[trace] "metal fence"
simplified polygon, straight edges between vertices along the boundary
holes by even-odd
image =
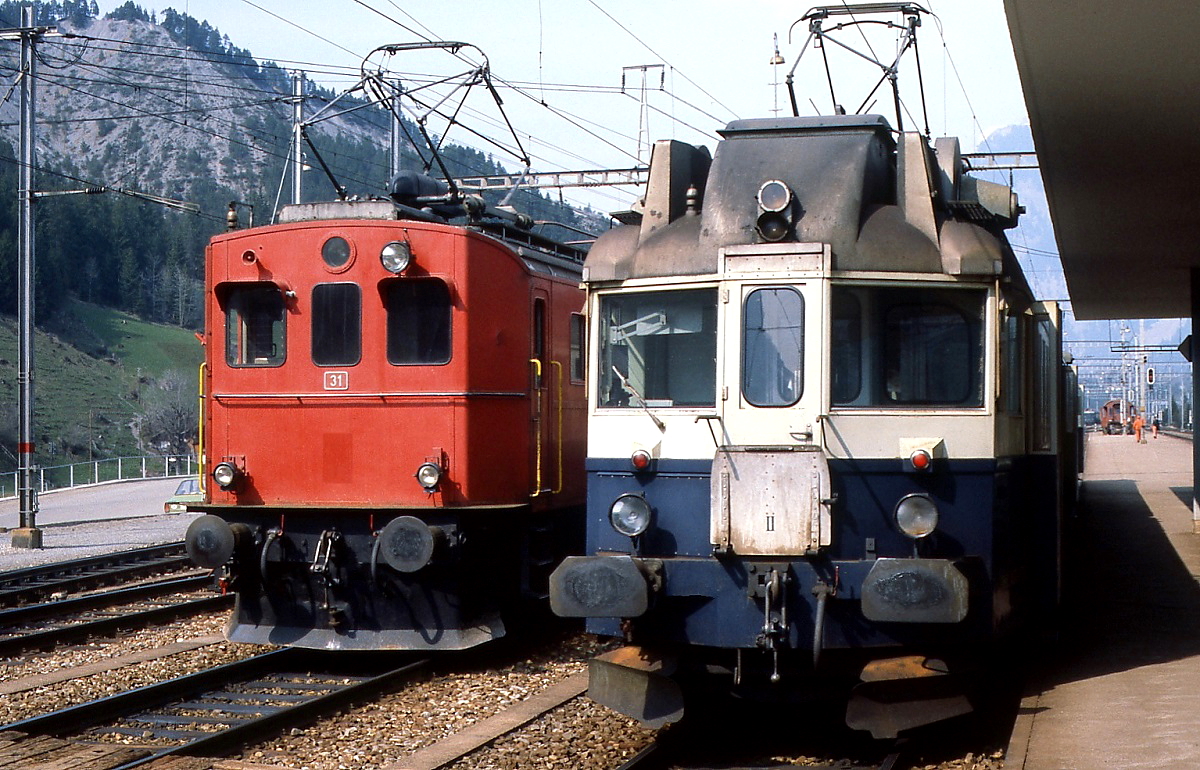
[[[193,476],[200,471],[195,457],[188,455],[176,456],[172,455],[112,458],[37,468],[39,492],[125,480]],[[0,474],[0,498],[17,496],[18,472]]]

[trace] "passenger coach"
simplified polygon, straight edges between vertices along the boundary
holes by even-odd
[[[677,720],[688,700],[711,688],[784,699],[812,696],[828,684],[857,684],[846,715],[849,723],[882,736],[969,710],[961,680],[1020,625],[1047,622],[1059,595],[1060,513],[1073,493],[1073,386],[1060,358],[1060,309],[1034,299],[1002,234],[1021,213],[1011,189],[966,175],[956,139],[930,145],[918,133],[895,134],[880,115],[740,120],[725,128],[715,153],[673,141],[656,144],[640,220],[600,237],[585,263],[590,335],[587,554],[569,558],[552,577],[551,601],[558,615],[587,618],[587,629],[625,642],[592,663],[590,697],[654,726]]]

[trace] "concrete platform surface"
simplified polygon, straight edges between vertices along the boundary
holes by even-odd
[[[163,503],[174,494],[180,478],[161,479],[131,481],[57,491],[40,496],[36,524],[42,535],[42,549],[13,548],[11,530],[19,525],[19,506],[16,500],[0,500],[0,571],[80,558],[149,545],[183,540],[188,524],[195,518],[195,514],[163,514]]]
[[[1200,550],[1200,536],[1192,533],[1192,442],[1165,435],[1138,445],[1132,437],[1089,434],[1083,490],[1085,506],[1080,521],[1067,533],[1070,549],[1061,653],[1025,698],[1005,763],[1005,769],[1042,770],[1090,770],[1094,768],[1200,768]]]

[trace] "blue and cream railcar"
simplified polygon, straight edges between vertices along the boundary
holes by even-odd
[[[736,121],[724,129],[715,153],[673,141],[656,144],[639,222],[616,228],[596,242],[585,264],[590,330],[587,553],[564,561],[552,579],[551,604],[559,615],[586,617],[589,631],[625,639],[626,645],[592,662],[591,697],[651,725],[675,721],[692,693],[709,685],[794,696],[812,692],[817,681],[859,679],[847,721],[881,736],[968,710],[968,702],[948,685],[994,642],[1057,602],[1063,405],[1058,308],[1033,300],[1003,235],[1021,212],[1010,188],[965,176],[957,142],[895,133],[880,115]]]

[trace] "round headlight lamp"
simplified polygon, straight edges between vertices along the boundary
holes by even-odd
[[[792,200],[792,193],[790,189],[784,182],[777,180],[769,180],[762,185],[757,194],[757,200],[761,209],[766,212],[781,212],[788,208]]]
[[[408,267],[412,259],[411,247],[408,241],[394,241],[388,243],[381,249],[380,256],[381,263],[387,271],[398,274]]]
[[[651,521],[651,510],[649,504],[640,494],[626,494],[617,498],[611,506],[609,516],[611,525],[618,533],[630,537],[635,537],[645,532]]]
[[[793,197],[791,189],[781,180],[769,180],[760,187],[756,196],[759,212],[756,222],[756,231],[763,240],[769,242],[778,242],[787,238],[792,228],[791,208]]]
[[[441,475],[441,469],[438,464],[431,462],[426,462],[419,467],[415,475],[418,481],[426,491],[432,491],[438,485]]]
[[[226,490],[231,488],[237,480],[238,476],[238,471],[235,465],[230,462],[226,461],[217,464],[212,471],[212,477],[219,487]]]
[[[936,504],[927,494],[910,494],[900,499],[895,510],[895,518],[898,526],[903,533],[912,538],[919,539],[932,534],[938,525],[939,513]]]

